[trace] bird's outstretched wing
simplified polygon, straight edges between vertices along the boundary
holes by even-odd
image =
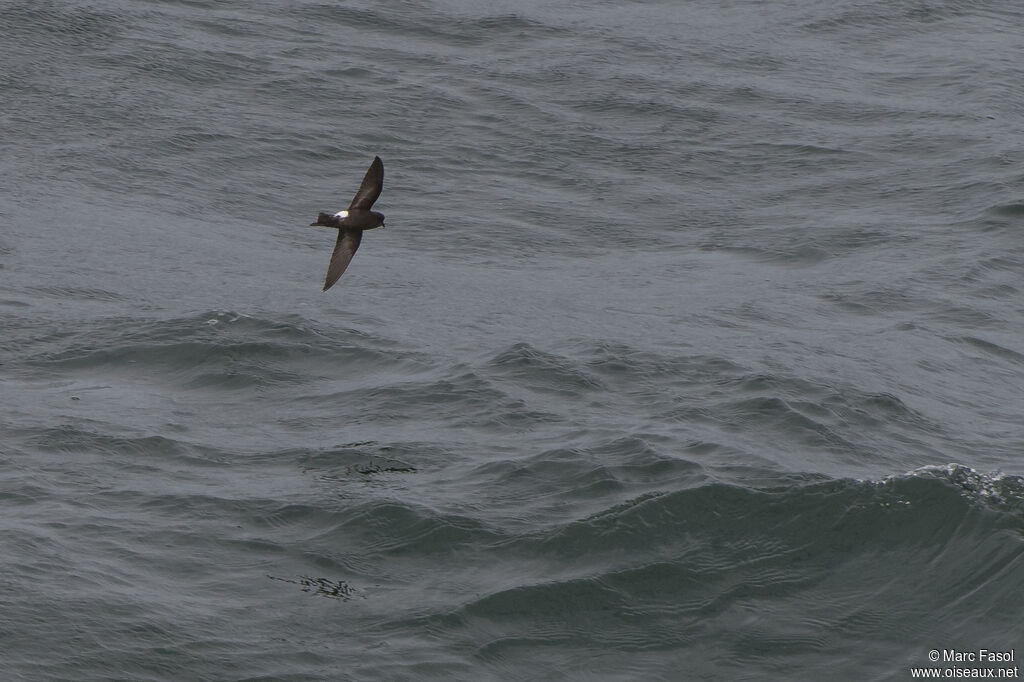
[[[383,181],[383,165],[382,160],[376,155],[374,159],[365,175],[360,187],[349,206],[349,210],[358,209],[369,210],[377,199],[382,191]]]
[[[326,277],[323,291],[329,289],[340,277],[348,266],[360,244],[362,236],[362,230],[346,228],[340,228],[339,232]]]

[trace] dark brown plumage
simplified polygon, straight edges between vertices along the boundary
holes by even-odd
[[[339,232],[328,270],[323,290],[327,290],[337,281],[347,268],[360,244],[364,230],[385,227],[383,214],[370,210],[382,191],[383,183],[383,163],[379,157],[375,157],[366,173],[360,186],[347,210],[335,214],[319,213],[317,221],[311,225],[337,228]]]

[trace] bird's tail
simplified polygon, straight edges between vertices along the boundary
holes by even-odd
[[[328,213],[320,212],[318,215],[317,221],[311,224],[311,226],[320,226],[337,227],[337,218],[333,215]]]

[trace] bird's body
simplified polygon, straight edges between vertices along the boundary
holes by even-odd
[[[375,157],[348,209],[332,214],[320,212],[316,222],[310,225],[338,228],[339,232],[323,288],[324,292],[333,285],[344,272],[360,244],[364,230],[384,227],[384,215],[370,209],[382,191],[383,181],[383,163],[379,157]]]

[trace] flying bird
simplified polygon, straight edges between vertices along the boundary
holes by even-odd
[[[359,188],[347,210],[343,210],[333,214],[319,212],[317,221],[310,226],[337,227],[339,233],[326,276],[323,291],[329,289],[340,277],[348,266],[360,244],[363,231],[380,227],[385,227],[383,214],[370,209],[381,193],[383,184],[383,164],[381,159],[375,156]]]

